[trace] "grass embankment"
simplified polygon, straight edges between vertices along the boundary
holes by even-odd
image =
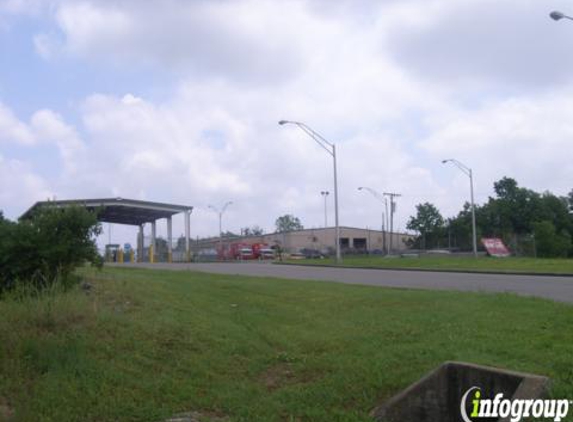
[[[213,275],[188,272],[107,269],[102,273],[84,272],[95,287],[89,296],[80,291],[18,302],[13,300],[0,301],[0,412],[21,421],[160,421],[177,412],[197,411],[208,420],[245,421],[369,421],[368,412],[383,399],[389,397],[446,360],[461,360],[547,375],[554,379],[553,396],[573,399],[573,306],[507,295],[414,291],[338,284]]]
[[[450,256],[391,257],[363,255],[359,256],[345,256],[340,266],[391,269],[419,269],[449,271],[467,271],[511,273],[537,273],[567,275],[573,275],[573,259],[519,258],[514,257],[504,258],[480,257],[479,258]],[[288,260],[287,263],[306,265],[337,265],[333,258],[321,259]]]

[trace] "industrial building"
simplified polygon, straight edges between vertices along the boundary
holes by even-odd
[[[233,243],[239,242],[250,245],[257,244],[265,244],[289,254],[309,250],[327,254],[333,254],[337,230],[333,227],[305,229],[287,232],[266,234],[256,236],[215,237],[207,239],[190,239],[190,217],[193,207],[186,205],[179,205],[127,199],[123,198],[106,198],[57,201],[39,201],[23,214],[22,218],[29,218],[37,208],[48,206],[62,207],[69,206],[81,206],[97,212],[98,220],[102,222],[137,226],[139,230],[136,250],[127,255],[128,251],[123,249],[118,245],[107,245],[117,247],[117,252],[121,254],[120,260],[139,261],[187,262],[205,255],[217,256],[217,251]],[[390,233],[377,230],[348,227],[340,227],[340,245],[343,253],[362,253],[373,252],[378,253],[399,252],[407,249],[407,242],[414,236],[402,233]],[[172,236],[172,216],[180,213],[184,214],[185,235],[175,241]],[[165,220],[167,227],[167,240],[156,237],[156,224],[157,220]],[[144,236],[144,227],[148,223],[150,227],[150,236]],[[118,258],[114,255],[113,261]]]
[[[258,236],[223,238],[212,238],[198,241],[193,247],[194,251],[206,250],[210,248],[217,249],[221,243],[240,242],[249,244],[260,243],[265,243],[271,246],[280,246],[285,253],[295,253],[305,249],[327,252],[333,250],[335,245],[336,231],[334,227],[299,230],[288,232],[265,234]],[[414,236],[403,233],[390,233],[377,230],[348,227],[340,227],[340,243],[342,251],[348,253],[356,253],[375,252],[385,253],[391,248],[395,253],[407,249],[407,241]]]

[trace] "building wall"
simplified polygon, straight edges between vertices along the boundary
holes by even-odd
[[[305,248],[311,249],[322,250],[335,247],[335,228],[331,228],[309,229],[284,233],[276,233],[237,239],[233,240],[248,243],[266,243],[272,245],[279,244],[286,252],[293,253]],[[346,238],[348,241],[347,248],[364,248],[370,250],[385,250],[385,242],[390,243],[390,233],[386,233],[386,240],[384,240],[384,232],[378,230],[374,230],[345,227],[340,227],[341,244]],[[407,249],[405,241],[413,237],[411,235],[399,233],[392,233],[393,250],[400,251]]]

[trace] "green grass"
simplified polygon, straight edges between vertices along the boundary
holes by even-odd
[[[397,256],[389,258],[377,255],[373,256],[363,255],[359,256],[344,256],[341,266],[396,269],[425,269],[449,271],[462,271],[466,270],[486,272],[490,271],[497,272],[541,273],[573,275],[573,259],[523,258],[510,257],[506,258],[481,257],[477,259],[470,257],[442,256],[401,257]],[[288,263],[310,265],[336,265],[334,259],[307,259],[303,260],[290,260]]]
[[[339,284],[214,275],[189,272],[108,269],[99,274],[86,269],[83,274],[96,286],[89,296],[79,290],[25,301],[5,300],[0,303],[0,412],[13,413],[16,421],[160,421],[178,412],[197,411],[207,420],[244,421],[369,421],[368,412],[383,399],[388,398],[446,360],[461,360],[547,375],[553,379],[553,395],[557,398],[573,398],[573,306],[510,295],[485,295],[469,293],[415,291]]]

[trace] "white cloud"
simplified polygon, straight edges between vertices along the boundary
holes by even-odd
[[[558,194],[564,194],[572,188],[573,170],[569,164],[569,158],[565,152],[569,149],[573,135],[573,123],[570,118],[573,112],[573,102],[570,88],[562,91],[531,97],[512,98],[504,101],[486,104],[478,110],[464,111],[455,110],[431,119],[432,134],[426,139],[419,143],[420,147],[427,150],[436,158],[456,157],[475,169],[482,191],[503,176],[515,177],[522,185],[541,191],[548,189]]]
[[[0,154],[0,204],[2,204],[2,210],[6,217],[15,218],[37,201],[51,198],[53,195],[46,182],[42,177],[37,174],[27,165],[23,162],[18,160],[5,158]]]
[[[23,122],[19,121],[12,111],[1,103],[0,104],[0,146],[4,143],[15,143],[25,145],[33,145],[35,142],[35,138],[31,130]]]
[[[289,79],[301,67],[305,42],[299,29],[321,24],[310,19],[304,11],[304,3],[294,1],[277,14],[277,4],[270,1],[215,2],[200,1],[191,2],[174,0],[167,2],[156,2],[58,1],[55,10],[55,17],[61,36],[54,33],[39,34],[36,38],[36,48],[44,58],[63,53],[95,62],[105,61],[123,65],[159,67],[164,71],[189,72],[205,77],[219,75],[239,81],[254,83],[273,82]]]
[[[0,144],[4,150],[9,151],[16,146],[23,148],[33,155],[42,154],[39,149],[45,146],[56,146],[62,162],[52,163],[54,168],[61,168],[62,172],[57,172],[64,178],[72,177],[84,158],[85,146],[74,128],[64,122],[61,116],[50,110],[40,110],[34,113],[29,123],[19,120],[8,107],[0,104]],[[23,164],[24,162],[16,161]]]
[[[570,8],[570,2],[556,0],[551,5],[533,0],[511,1],[500,2],[493,0],[435,0],[407,2],[393,8],[395,19],[391,19],[385,47],[404,69],[415,74],[420,79],[457,90],[458,99],[470,92],[477,96],[495,95],[501,92],[522,92],[524,88],[536,89],[560,85],[571,80],[571,67],[573,60],[565,51],[570,47],[570,26],[552,21],[548,15],[552,8]]]
[[[78,165],[81,159],[81,154],[85,152],[84,144],[74,128],[64,122],[62,117],[56,113],[50,110],[41,110],[33,114],[31,121],[31,126],[36,135],[36,138],[45,143],[56,145],[59,151],[65,171],[64,176],[69,177],[73,175],[78,169]]]
[[[44,0],[3,0],[0,4],[0,13],[13,14],[33,14],[38,13],[41,9],[47,2]]]

